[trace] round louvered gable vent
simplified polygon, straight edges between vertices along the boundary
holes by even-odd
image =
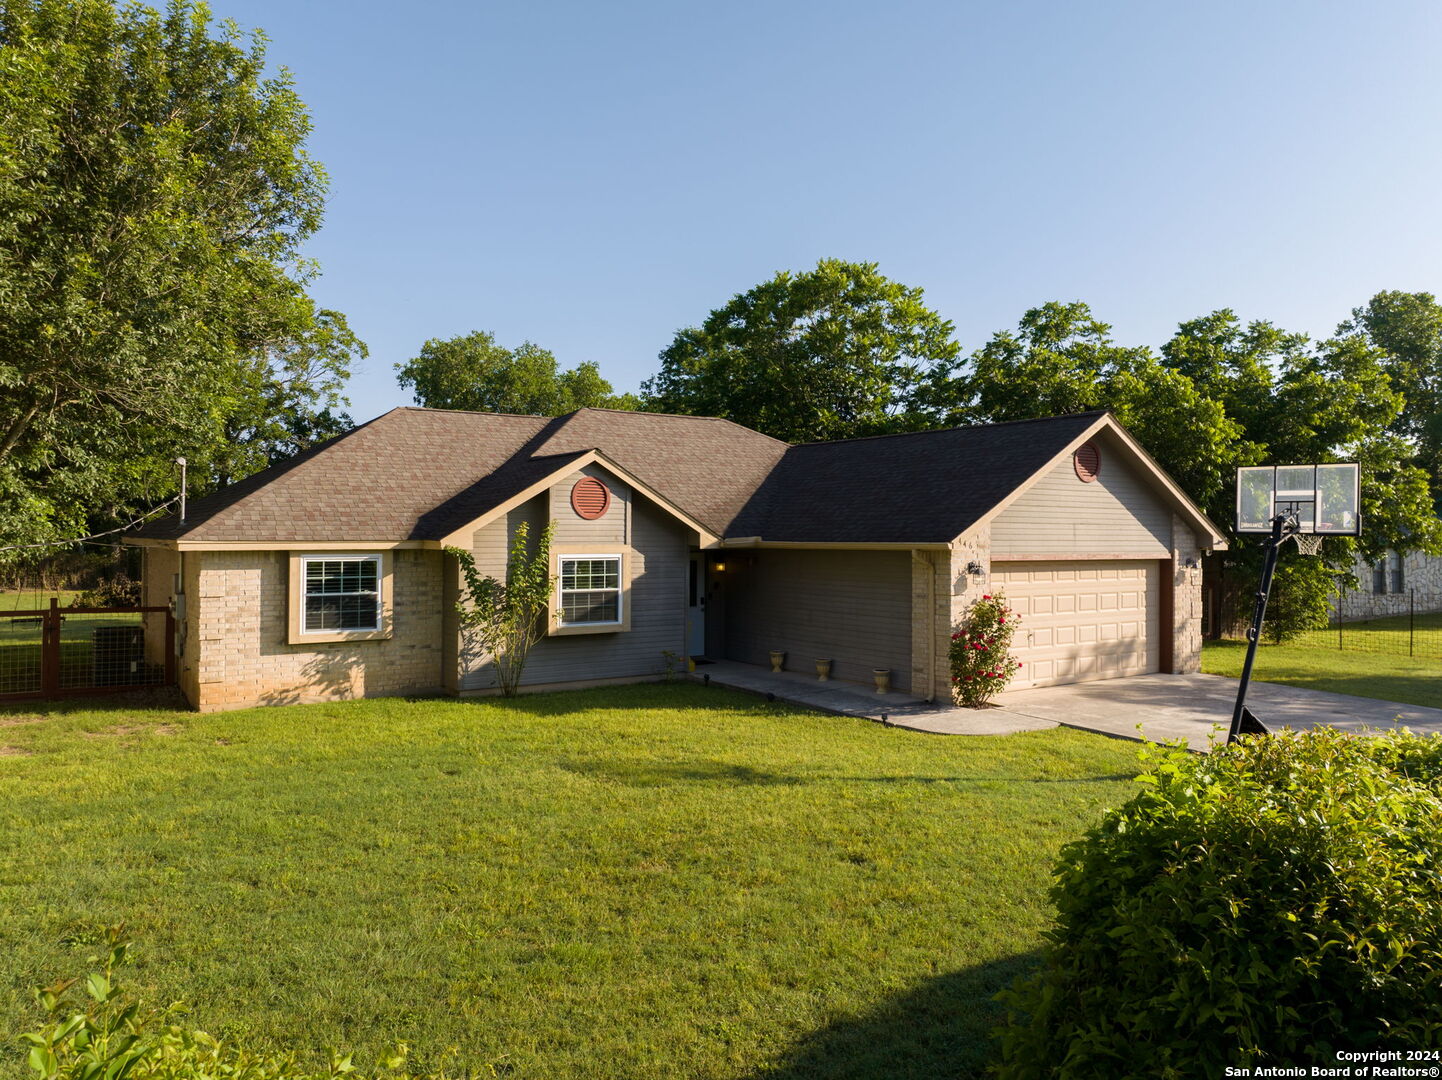
[[[599,480],[591,477],[586,477],[576,482],[571,491],[571,505],[578,516],[587,520],[598,519],[606,513],[610,505],[611,495],[606,485]]]
[[[1074,469],[1079,479],[1085,483],[1095,482],[1098,477],[1101,463],[1099,450],[1094,443],[1088,442],[1077,448],[1073,455]]]

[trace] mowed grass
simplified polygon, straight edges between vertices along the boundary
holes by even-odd
[[[1324,649],[1311,646],[1261,644],[1252,676],[1257,680],[1423,706],[1442,708],[1442,660],[1397,655]],[[1227,640],[1205,642],[1201,666],[1204,672],[1238,678],[1241,673],[1246,653],[1246,642]]]
[[[363,1064],[400,1039],[411,1045],[413,1063],[476,1070],[498,1063],[508,1077],[923,1077],[980,1075],[999,1010],[991,996],[1031,966],[1051,915],[1045,892],[1058,849],[1135,791],[1136,746],[1068,729],[994,738],[932,736],[768,704],[755,698],[681,682],[483,702],[387,699],[204,715],[124,706],[32,709],[0,718],[0,1006],[17,1030],[36,1020],[30,987],[85,970],[100,924],[127,922],[139,957],[128,978],[149,1002],[187,1001],[190,1024],[258,1046],[291,1048],[318,1063],[329,1045],[355,1050]],[[22,1073],[15,1042],[5,1042],[0,1072]]]
[[[1301,647],[1311,647],[1340,652],[1355,651],[1442,660],[1442,613],[1417,613],[1386,616],[1342,623],[1340,637],[1343,647],[1338,649],[1339,633],[1335,626],[1306,631],[1290,644]],[[1433,663],[1434,670],[1441,665]]]
[[[0,590],[0,611],[48,609],[52,597],[57,598],[61,607],[66,607],[80,594],[80,590],[58,589],[45,590],[32,588],[17,590]]]

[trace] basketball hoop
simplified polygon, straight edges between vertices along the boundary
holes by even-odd
[[[1236,532],[1265,536],[1263,564],[1251,626],[1247,633],[1248,643],[1227,743],[1231,744],[1244,734],[1265,734],[1268,730],[1245,705],[1280,547],[1289,540],[1295,541],[1301,555],[1318,557],[1325,535],[1360,536],[1360,471],[1357,463],[1328,463],[1324,464],[1241,467],[1237,472]]]

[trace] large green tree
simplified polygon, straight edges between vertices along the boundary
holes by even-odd
[[[1358,460],[1363,464],[1364,535],[1359,542],[1329,540],[1324,560],[1286,559],[1280,570],[1272,627],[1287,632],[1320,617],[1337,573],[1349,571],[1355,549],[1372,559],[1388,548],[1437,548],[1442,538],[1430,506],[1426,474],[1411,464],[1405,441],[1394,429],[1405,403],[1387,375],[1387,356],[1357,332],[1316,343],[1263,322],[1244,323],[1228,309],[1185,322],[1157,354],[1144,347],[1121,346],[1084,303],[1051,303],[1025,313],[1015,331],[998,332],[944,385],[952,403],[950,418],[975,422],[1020,419],[1109,407],[1216,522],[1229,529],[1234,523],[1234,470],[1242,464]],[[1258,541],[1239,536],[1228,553],[1209,560],[1208,571],[1232,598],[1252,587],[1261,550]]]
[[[724,417],[790,442],[822,440],[911,429],[928,425],[934,408],[925,396],[934,373],[949,366],[958,354],[952,324],[924,305],[922,289],[902,285],[883,276],[875,264],[827,259],[803,273],[782,272],[711,312],[702,325],[681,330],[661,355],[662,369],[641,388],[649,406],[659,411]]]
[[[302,257],[301,246],[320,224],[327,178],[305,149],[311,121],[285,70],[267,75],[264,38],[213,22],[205,5],[176,0],[164,11],[102,0],[0,0],[0,539],[13,542],[62,535],[175,490],[173,456],[214,461],[240,416],[273,390],[256,374],[275,357],[325,334],[325,320],[305,292],[315,267]]]
[[[569,370],[561,370],[553,353],[528,341],[513,349],[501,346],[489,332],[477,331],[456,338],[427,340],[416,357],[396,366],[398,383],[411,391],[416,402],[425,407],[548,416],[556,416],[584,407],[635,409],[639,402],[630,394],[616,395],[594,362],[586,361]]]
[[[1385,354],[1383,366],[1393,386],[1404,396],[1405,404],[1392,428],[1415,448],[1416,463],[1430,475],[1434,500],[1442,513],[1442,307],[1431,293],[1384,291],[1377,294],[1364,306],[1354,309],[1351,319],[1340,326],[1339,333],[1359,333]]]

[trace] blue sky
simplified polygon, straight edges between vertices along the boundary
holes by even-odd
[[[888,277],[922,287],[968,351],[1046,299],[1085,299],[1126,343],[1160,344],[1177,322],[1221,306],[1321,336],[1380,288],[1441,291],[1442,5],[1430,3],[948,3],[934,2],[518,3],[214,0],[217,14],[269,33],[271,59],[292,69],[317,124],[310,148],[333,176],[326,226],[309,247],[324,267],[316,298],[345,312],[373,352],[348,389],[359,420],[408,401],[392,372],[427,339],[486,329],[510,346],[528,339],[553,350],[565,366],[592,359],[619,389],[635,389],[675,332],[780,269],[805,269],[824,256],[877,262]]]

